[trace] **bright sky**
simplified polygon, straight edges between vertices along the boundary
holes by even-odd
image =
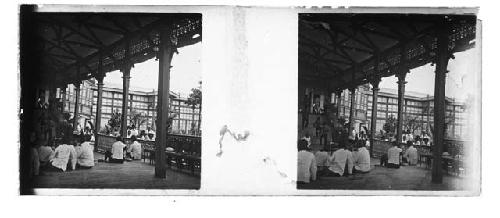
[[[478,87],[475,87],[474,82],[474,77],[480,74],[480,64],[479,48],[473,48],[464,52],[455,53],[455,59],[450,59],[448,67],[448,72],[446,82],[446,96],[455,98],[460,101],[464,101],[468,95],[473,95],[474,93],[478,93]],[[418,92],[431,95],[434,95],[434,76],[435,66],[431,66],[428,63],[427,65],[411,70],[409,74],[406,77],[407,84],[406,85],[405,90]],[[383,78],[380,84],[380,88],[386,88],[397,89],[397,78],[395,76]]]
[[[187,97],[191,91],[191,89],[199,86],[198,82],[201,81],[201,42],[192,45],[184,47],[178,49],[178,54],[174,54],[172,61],[172,65],[170,77],[170,90],[177,93],[181,92],[181,96]],[[130,86],[143,88],[151,90],[158,90],[158,68],[159,70],[158,62],[154,58],[139,64],[135,64],[134,68],[132,68],[131,73]],[[115,71],[108,73],[104,80],[104,84],[109,83],[122,84],[122,73],[119,71]]]

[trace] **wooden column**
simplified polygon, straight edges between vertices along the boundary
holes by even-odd
[[[356,110],[355,103],[356,89],[354,86],[353,88],[349,88],[349,89],[351,96],[350,101],[351,103],[349,117],[349,136],[354,128],[354,111]]]
[[[337,109],[337,116],[338,120],[341,116],[340,115],[341,111],[341,107],[342,97],[341,99],[342,91],[344,90],[337,90],[335,93],[336,97]]]
[[[372,92],[372,111],[371,120],[370,147],[370,154],[373,158],[373,156],[374,139],[376,132],[377,117],[378,103],[378,98],[379,84],[381,80],[380,78],[377,78],[372,81],[372,87],[373,85]]]
[[[130,79],[130,72],[132,65],[128,63],[123,67],[122,72],[123,75],[122,79],[123,79],[122,85],[123,83],[122,103],[122,107],[121,126],[121,135],[124,139],[127,135],[127,128],[128,112],[129,96],[128,98],[129,93]]]
[[[64,113],[66,104],[66,96],[67,92],[66,94],[67,85],[63,85],[65,86],[61,87],[61,101],[62,103],[61,108],[62,106],[61,112]]]
[[[79,114],[79,105],[80,93],[80,89],[81,81],[74,83],[75,89],[75,101],[74,108],[73,125],[73,131],[76,131],[77,129],[78,120]]]
[[[401,143],[402,139],[402,131],[404,119],[403,108],[404,110],[404,102],[405,84],[407,83],[405,80],[406,76],[406,72],[403,71],[397,75],[398,79],[397,83],[398,85],[398,104],[397,131],[396,139],[398,143]]]
[[[445,91],[447,67],[450,56],[448,49],[449,40],[448,37],[448,27],[443,20],[442,26],[439,29],[437,40],[437,52],[435,74],[434,103],[434,131],[433,138],[434,142],[433,147],[433,159],[432,178],[432,182],[441,184],[443,180],[442,169],[442,154],[444,138],[445,120]]]
[[[157,111],[157,107],[158,108],[156,104],[156,99],[155,101],[157,94],[157,92],[155,95],[155,90],[153,90],[153,96],[152,103],[152,107],[154,111]],[[152,129],[156,129],[156,121],[155,114],[156,113],[152,112],[152,118],[151,127]]]
[[[166,160],[165,149],[167,141],[168,126],[167,126],[169,114],[169,96],[170,91],[169,87],[170,77],[170,70],[173,53],[175,49],[171,41],[170,37],[172,33],[171,29],[164,26],[161,30],[160,35],[159,61],[158,93],[157,119],[155,157],[156,157],[155,164],[155,177],[162,178],[166,178]]]
[[[103,85],[103,80],[105,76],[105,75],[102,71],[102,60],[100,60],[99,63],[99,71],[95,78],[99,82],[97,83],[98,91],[96,112],[95,123],[94,127],[95,127],[94,133],[95,141],[94,149],[96,152],[99,144],[99,133],[101,121],[102,111],[102,101]]]

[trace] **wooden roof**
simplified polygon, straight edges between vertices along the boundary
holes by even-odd
[[[475,15],[438,15],[404,14],[316,14],[299,14],[299,79],[321,82],[327,81],[330,89],[343,89],[367,83],[374,78],[394,75],[401,68],[401,57],[406,57],[405,64],[411,69],[427,64],[435,59],[437,50],[437,30],[442,27],[441,23],[446,23],[450,31],[449,37],[450,41],[449,48],[450,53],[464,51],[474,46],[476,19]]]
[[[163,26],[172,28],[171,39],[177,48],[193,44],[201,41],[201,14],[164,14],[118,13],[35,13],[33,21],[34,37],[36,47],[35,51],[38,62],[38,70],[41,75],[42,82],[48,83],[65,84],[87,79],[95,76],[98,70],[99,59],[102,59],[103,73],[121,69],[124,64],[131,64],[143,62],[156,56],[156,49],[159,42],[159,28]],[[127,49],[129,58],[125,58]]]

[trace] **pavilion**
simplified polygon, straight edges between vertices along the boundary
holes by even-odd
[[[136,64],[154,58],[159,61],[158,78],[158,98],[156,134],[155,177],[166,178],[165,149],[167,142],[167,121],[169,113],[169,90],[171,61],[178,48],[191,45],[201,41],[201,14],[167,14],[119,13],[60,13],[36,12],[35,6],[21,6],[20,28],[20,74],[21,96],[20,107],[22,115],[21,122],[21,172],[26,172],[29,152],[25,142],[28,132],[32,129],[31,121],[37,96],[37,90],[45,90],[49,93],[49,98],[55,98],[56,89],[60,89],[63,96],[68,84],[74,84],[77,92],[75,104],[79,103],[78,99],[81,81],[93,78],[98,82],[98,99],[94,133],[96,134],[96,146],[99,142],[98,133],[101,116],[103,80],[108,72],[120,70],[123,75],[123,97],[121,127],[121,134],[126,136],[128,96],[130,81],[130,70]],[[79,107],[75,106],[74,117],[78,117]]]
[[[443,177],[441,168],[445,123],[445,91],[447,67],[450,58],[454,58],[453,54],[474,47],[476,35],[476,15],[441,15],[407,14],[335,14],[312,13],[310,14],[299,14],[299,102],[306,96],[306,88],[314,87],[329,96],[334,92],[339,103],[342,91],[347,89],[351,92],[350,99],[351,105],[349,117],[350,131],[352,127],[356,101],[356,87],[371,83],[373,95],[372,115],[370,140],[372,146],[376,128],[377,97],[379,83],[383,77],[398,76],[398,100],[397,141],[401,142],[403,129],[403,101],[405,92],[406,76],[410,70],[431,63],[435,65],[434,116],[432,183],[442,183]],[[301,108],[309,103],[303,102]]]

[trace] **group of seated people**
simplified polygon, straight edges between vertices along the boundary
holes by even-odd
[[[385,166],[389,168],[394,168],[398,169],[402,164],[406,164],[413,166],[417,164],[418,160],[418,153],[417,149],[413,146],[413,142],[411,141],[407,141],[406,144],[407,147],[403,153],[403,148],[400,148],[400,144],[395,141],[393,142],[392,143],[392,147],[388,149],[387,154],[382,155],[381,159],[380,160],[380,164],[381,166]]]
[[[120,135],[116,137],[116,141],[112,144],[111,148],[112,149],[105,152],[105,157],[104,161],[106,162],[113,163],[123,163],[125,159],[126,160],[137,160],[141,159],[142,146],[141,145],[137,140],[136,136],[135,135],[131,136],[131,138],[132,143],[130,145],[126,145],[123,139]]]
[[[351,175],[355,173],[366,173],[370,172],[370,154],[365,143],[361,141],[350,141],[351,146],[348,147],[346,143],[341,143],[340,148],[330,155],[325,149],[312,153],[309,148],[307,140],[301,139],[298,143],[298,183],[310,183],[311,180],[315,181],[317,177],[324,176],[338,177]],[[404,152],[398,143],[393,142],[392,147],[388,149],[387,154],[382,155],[380,165],[390,168],[399,168],[403,163],[407,163],[409,165],[416,165],[418,161],[418,151],[413,145],[412,141],[407,141],[407,147]]]
[[[330,155],[324,149],[314,153],[309,150],[307,141],[302,139],[298,143],[298,183],[308,183],[316,180],[318,176],[328,176],[337,177],[351,175],[354,173],[368,173],[370,170],[370,155],[365,143],[350,143],[357,147],[352,151],[348,149],[346,143],[341,143],[340,148]]]
[[[36,142],[32,148],[31,154],[32,168],[32,175],[39,175],[40,170],[51,172],[64,172],[68,170],[85,169],[89,169],[95,166],[94,155],[94,147],[91,143],[91,135],[75,135],[72,137],[66,137],[62,139],[61,144],[54,148],[47,143],[47,141],[39,140]],[[119,135],[116,142],[112,145],[111,150],[106,151],[104,162],[115,163],[122,163],[126,160],[136,160],[141,159],[141,145],[137,140],[135,136],[131,137],[132,142],[129,146],[124,144],[122,139]]]
[[[31,151],[31,156],[33,175],[39,175],[40,170],[47,171],[53,171],[64,172],[68,170],[87,169],[94,167],[94,158],[93,147],[90,143],[91,139],[90,135],[75,136],[71,137],[66,137],[62,139],[62,143],[55,148],[49,145],[47,141],[40,140],[35,143]]]

